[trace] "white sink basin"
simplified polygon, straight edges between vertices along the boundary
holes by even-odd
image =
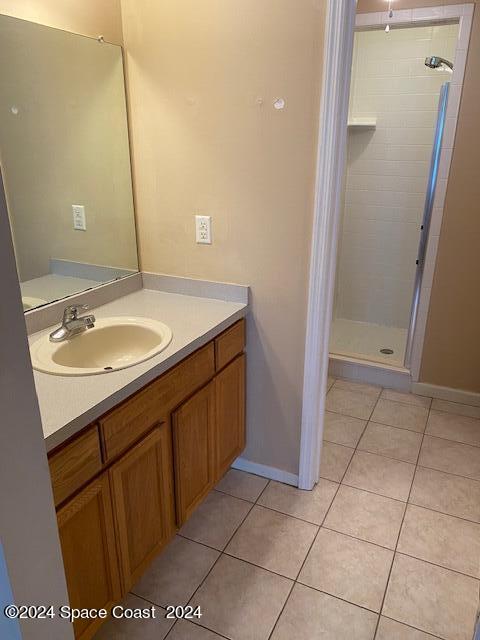
[[[48,334],[39,339],[30,346],[33,369],[54,375],[67,376],[95,375],[119,370],[135,365],[152,357],[166,348],[172,339],[171,329],[161,322],[142,317],[112,317],[96,320],[94,328],[85,331],[78,335],[59,343],[50,342]]]

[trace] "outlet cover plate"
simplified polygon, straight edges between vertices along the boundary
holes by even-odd
[[[73,222],[73,226],[75,230],[79,230],[86,231],[86,220],[85,207],[82,205],[72,205]]]
[[[196,215],[195,218],[196,240],[197,244],[212,244],[211,216],[200,215]]]

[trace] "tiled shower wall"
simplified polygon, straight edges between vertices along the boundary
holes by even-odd
[[[344,209],[338,261],[335,309],[335,317],[402,328],[408,327],[417,252],[440,88],[443,83],[451,79],[451,73],[425,68],[424,59],[431,54],[454,60],[458,29],[458,24],[421,27],[399,28],[394,26],[387,35],[383,29],[357,32],[355,37],[350,106],[350,118],[376,118],[376,130],[349,129],[348,152]]]

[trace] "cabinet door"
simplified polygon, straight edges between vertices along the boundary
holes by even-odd
[[[196,507],[213,487],[215,479],[214,466],[214,383],[212,382],[195,394],[176,411],[172,414],[174,453],[177,520],[179,525],[183,524],[188,518]]]
[[[109,482],[107,473],[95,480],[61,509],[57,515],[60,539],[71,608],[103,608],[110,609],[121,597]],[[86,640],[92,637],[102,621],[96,620],[75,620],[74,625],[75,637]]]
[[[169,426],[165,423],[160,425],[110,468],[110,473],[122,578],[122,584],[124,594],[138,580],[155,555],[168,543],[175,530],[174,525],[173,485],[171,442]]]
[[[245,367],[246,357],[243,353],[218,374],[215,379],[216,417],[216,480],[224,474],[235,459],[245,448]]]

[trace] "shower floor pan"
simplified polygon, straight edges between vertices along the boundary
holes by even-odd
[[[337,318],[333,321],[330,342],[330,353],[345,356],[383,363],[403,368],[407,336],[407,329]],[[388,350],[387,354],[381,350]]]

